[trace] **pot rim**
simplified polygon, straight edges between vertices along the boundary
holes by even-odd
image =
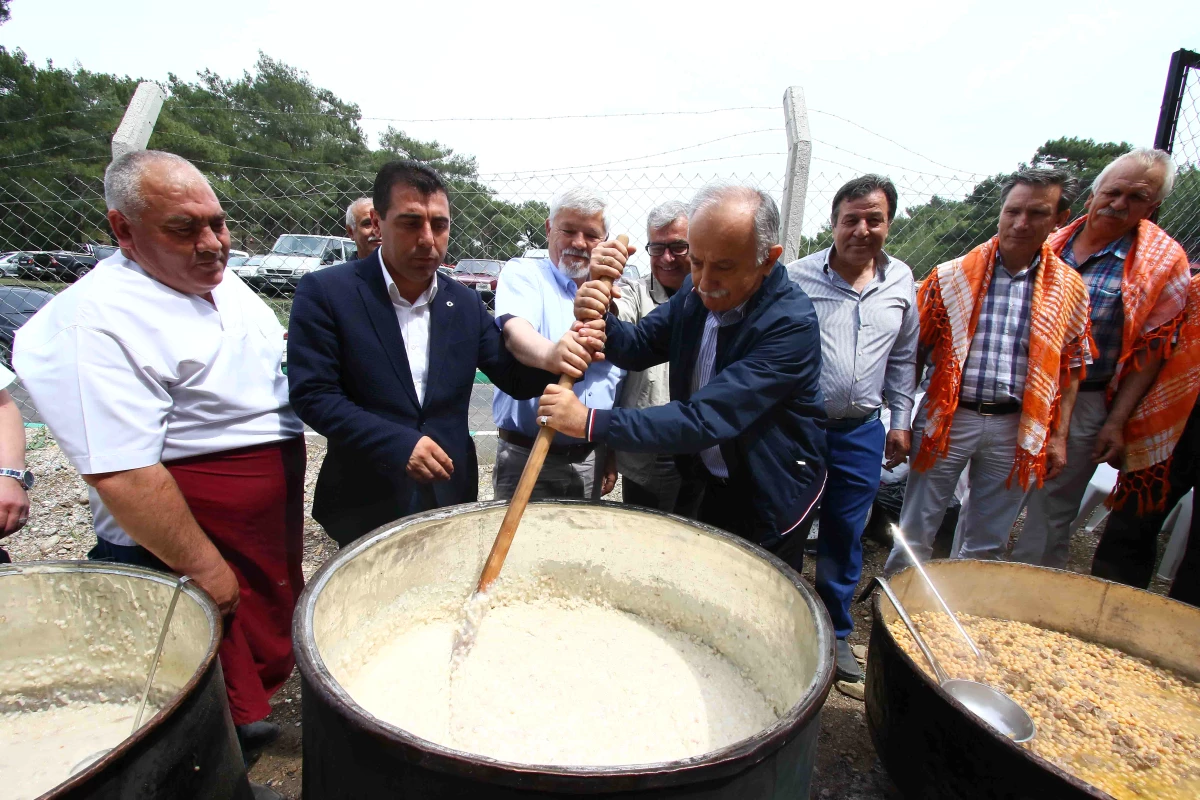
[[[87,768],[45,792],[38,798],[51,798],[76,790],[120,760],[152,736],[191,697],[199,683],[213,667],[223,635],[223,621],[218,608],[210,596],[192,580],[181,588],[181,594],[186,594],[199,605],[210,624],[211,637],[207,650],[190,678],[168,703],[108,753]],[[149,568],[112,562],[85,560],[55,560],[53,561],[17,562],[0,566],[0,579],[28,574],[67,573],[104,573],[146,579],[174,589],[179,579],[176,575]]]
[[[450,506],[405,517],[364,535],[341,550],[318,569],[306,585],[300,597],[293,623],[293,644],[299,670],[306,682],[323,693],[326,701],[342,715],[375,737],[394,743],[422,767],[507,786],[544,789],[562,789],[569,785],[578,792],[581,778],[591,782],[590,791],[613,790],[636,782],[639,787],[673,786],[737,774],[775,752],[817,718],[831,688],[834,676],[834,635],[828,614],[798,573],[778,557],[740,537],[714,527],[659,510],[639,508],[635,511],[622,503],[555,499],[533,502],[529,505],[558,505],[605,508],[668,518],[762,559],[784,575],[800,595],[814,619],[817,635],[817,668],[799,701],[772,725],[750,737],[702,755],[679,760],[615,766],[534,765],[500,760],[440,745],[376,718],[356,703],[328,671],[314,640],[313,629],[316,600],[327,582],[344,565],[360,553],[414,525],[507,506],[506,501],[488,501]]]
[[[881,592],[876,592],[872,600],[873,618],[883,630],[886,642],[899,656],[902,662],[933,690],[938,698],[953,708],[970,723],[990,737],[1010,753],[1031,762],[1039,768],[1066,782],[1073,788],[1099,800],[1114,800],[1112,795],[1077,777],[1027,748],[1021,746],[981,721],[964,705],[945,690],[901,647],[883,620],[881,606],[884,599]],[[1167,600],[1149,591],[1112,582],[1093,576],[1066,570],[1014,562],[973,559],[937,559],[926,562],[926,566],[960,563],[973,564],[1004,565],[1001,569],[1021,568],[1068,575],[1075,579],[1084,579],[1108,585],[1109,591],[1115,587],[1132,592],[1140,592]],[[898,575],[915,569],[910,565],[894,574]]]

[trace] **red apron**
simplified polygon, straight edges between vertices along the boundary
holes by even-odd
[[[303,495],[306,455],[303,436],[278,442],[173,461],[165,464],[179,487],[195,519],[234,571],[241,589],[238,609],[227,619],[219,654],[234,724],[242,725],[265,718],[271,711],[268,700],[288,678],[294,665],[290,625],[296,602],[303,587]]]

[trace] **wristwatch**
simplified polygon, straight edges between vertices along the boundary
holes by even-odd
[[[4,468],[0,468],[0,477],[9,477],[17,480],[27,492],[34,486],[34,475],[31,470],[17,470]]]

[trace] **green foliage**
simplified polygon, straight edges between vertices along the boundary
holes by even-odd
[[[7,21],[10,17],[9,0],[0,0],[0,25]]]
[[[344,209],[354,198],[371,194],[374,174],[387,159],[412,158],[436,168],[450,186],[454,214],[449,260],[467,257],[509,258],[529,246],[546,246],[542,226],[548,209],[541,203],[514,203],[502,200],[478,178],[476,162],[435,141],[422,143],[389,126],[373,151],[360,127],[360,108],[313,84],[305,73],[261,53],[254,69],[233,80],[207,70],[190,83],[171,74],[165,87],[169,93],[148,146],[173,152],[195,162],[208,176],[229,215],[234,248],[265,253],[283,233],[344,235]],[[19,51],[0,50],[0,163],[0,202],[8,211],[0,228],[0,249],[76,249],[86,241],[109,241],[102,197],[102,175],[110,154],[110,140],[139,81],[76,70],[36,67]]]

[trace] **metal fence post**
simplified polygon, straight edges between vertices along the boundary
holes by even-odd
[[[139,84],[112,139],[112,152],[114,160],[125,153],[144,149],[149,141],[167,94],[159,84],[146,81]]]
[[[788,144],[788,152],[781,218],[780,240],[784,248],[782,261],[786,264],[797,258],[801,239],[805,200],[808,184],[812,146],[803,88],[799,86],[792,86],[785,91],[783,102]]]

